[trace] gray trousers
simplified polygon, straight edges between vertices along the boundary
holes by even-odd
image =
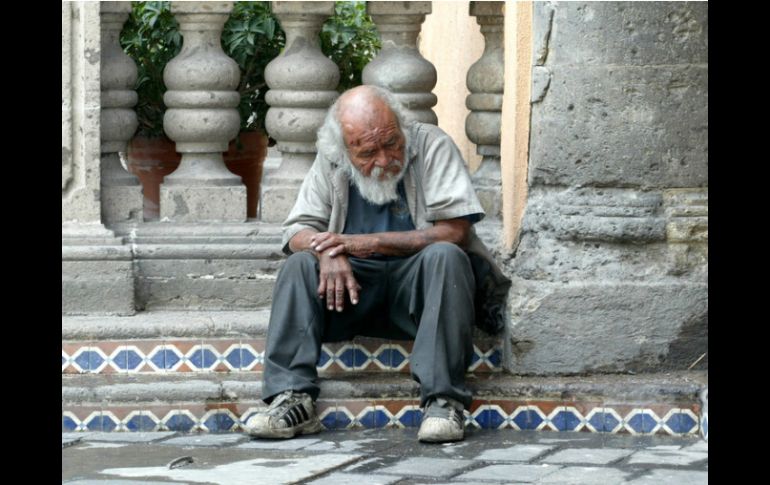
[[[472,399],[471,393],[465,386],[465,372],[473,357],[472,326],[474,315],[473,299],[475,284],[470,262],[464,251],[454,244],[441,242],[432,244],[412,256],[392,260],[350,259],[354,275],[361,287],[358,305],[351,305],[348,295],[343,312],[330,311],[317,293],[319,282],[319,266],[316,257],[306,251],[291,255],[281,269],[275,286],[265,353],[262,394],[268,404],[278,394],[287,390],[306,392],[317,400],[319,393],[316,367],[322,342],[350,341],[356,335],[414,341],[410,362],[412,377],[421,384],[421,403],[423,407],[430,396],[441,395],[451,397],[469,407]]]

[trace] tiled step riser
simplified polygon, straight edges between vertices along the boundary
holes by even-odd
[[[686,408],[668,405],[642,406],[631,404],[610,404],[548,401],[497,400],[475,400],[466,414],[466,426],[487,429],[558,431],[675,435],[696,435],[700,433],[699,405]],[[246,419],[265,405],[260,402],[224,402],[215,404],[195,404],[135,406],[64,406],[62,414],[62,432],[83,431],[165,431],[202,432],[240,432]],[[364,429],[388,427],[419,427],[422,416],[418,401],[409,399],[379,400],[341,400],[335,401],[320,399],[317,404],[319,416],[326,429]]]
[[[263,371],[265,338],[250,339],[140,340],[118,341],[62,342],[62,374],[103,374],[118,373],[161,374],[199,372],[259,372]],[[409,373],[409,355],[414,343],[410,341],[394,341],[371,339],[361,339],[350,342],[323,344],[317,370],[323,375],[343,374],[347,372],[392,372]],[[501,353],[498,340],[476,341],[474,345],[474,355],[468,371],[481,374],[501,371]]]

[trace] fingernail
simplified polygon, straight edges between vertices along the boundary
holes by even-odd
[[[343,308],[342,307],[338,307],[337,310],[338,312],[342,312],[343,310]]]
[[[352,302],[353,304],[357,304],[358,302],[358,300],[357,299],[353,299]]]

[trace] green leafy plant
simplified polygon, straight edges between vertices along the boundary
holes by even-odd
[[[366,1],[337,1],[335,5],[335,14],[325,22],[320,35],[323,53],[333,60],[340,69],[340,83],[337,91],[343,92],[348,89],[362,84],[361,74],[364,68],[378,52],[381,46],[375,25],[366,11]]]
[[[136,89],[139,98],[136,110],[139,123],[137,134],[149,137],[163,137],[162,119],[165,108],[163,98],[166,88],[163,82],[163,70],[168,61],[177,55],[181,49],[182,43],[178,23],[170,11],[170,2],[132,2],[132,10],[120,36],[121,48],[137,63],[138,73]]]
[[[222,35],[222,44],[224,52],[237,62],[241,70],[241,80],[237,89],[242,97],[238,108],[241,116],[241,131],[265,130],[264,121],[269,107],[263,99],[268,88],[264,78],[264,71],[267,64],[279,55],[285,44],[285,35],[270,10],[269,2],[236,2],[230,17],[225,24]]]
[[[166,1],[132,2],[132,10],[120,36],[122,49],[136,62],[138,69],[137,92],[140,99],[136,107],[139,124],[137,135],[152,137],[163,136],[163,114],[166,108],[162,100],[166,89],[163,80],[163,70],[170,59],[181,51],[182,41],[178,23],[170,11],[170,2]],[[264,70],[267,64],[279,55],[285,44],[285,35],[278,21],[271,11],[270,2],[235,2],[232,12],[223,29],[221,41],[224,52],[238,63],[241,71],[241,79],[237,90],[241,97],[238,108],[241,116],[241,131],[264,130],[264,121],[269,107],[263,99],[268,88],[264,79]],[[365,2],[335,2],[335,14],[326,21],[320,34],[323,53],[332,59],[340,68],[341,78],[338,90],[342,91],[361,84],[361,71],[381,47],[374,24],[366,13]]]

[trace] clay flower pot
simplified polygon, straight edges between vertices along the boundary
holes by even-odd
[[[127,151],[128,171],[138,176],[142,185],[144,202],[143,207],[143,221],[159,221],[159,188],[165,176],[175,171],[181,160],[181,155],[175,151],[175,143],[166,137],[152,138],[141,136],[137,136],[130,140]]]
[[[247,190],[247,218],[252,219],[257,218],[257,207],[259,199],[263,165],[267,153],[268,137],[260,131],[245,131],[240,133],[237,139],[230,142],[228,151],[223,155],[226,167],[233,173],[240,176]],[[241,150],[238,149],[238,139],[240,139]]]
[[[165,176],[175,171],[181,160],[181,155],[175,151],[175,143],[166,137],[152,138],[138,136],[130,140],[127,151],[128,169],[139,178],[143,188],[144,199],[143,214],[144,221],[159,221],[159,190]],[[225,164],[232,173],[240,176],[247,190],[247,217],[252,219],[257,217],[257,207],[259,199],[263,163],[267,153],[268,138],[264,133],[257,131],[240,133],[240,150],[236,139],[230,142],[228,152],[223,154]]]

